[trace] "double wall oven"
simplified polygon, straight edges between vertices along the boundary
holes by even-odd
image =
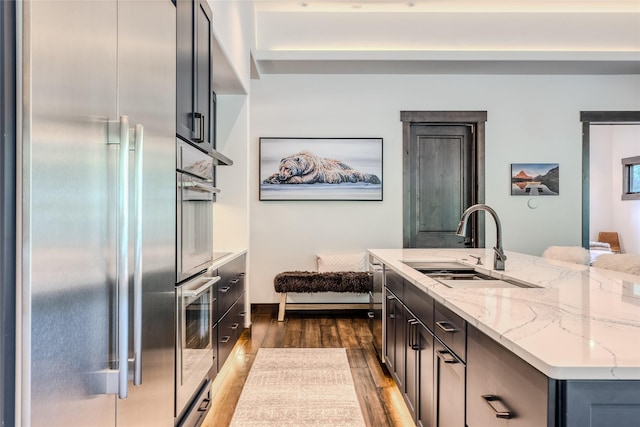
[[[216,373],[215,349],[217,344],[216,330],[213,323],[217,317],[216,308],[217,282],[221,279],[205,274],[214,261],[213,242],[213,203],[219,190],[215,187],[214,176],[214,159],[206,153],[177,138],[176,193],[176,243],[176,323],[175,414],[178,426],[190,426],[199,425],[210,404],[210,384]]]
[[[177,221],[177,284],[207,269],[213,261],[213,203],[219,190],[215,187],[214,178],[214,158],[178,138],[177,149],[177,171],[176,175],[177,189],[176,199],[177,203],[176,215]]]

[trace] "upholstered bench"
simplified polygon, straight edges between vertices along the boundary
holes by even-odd
[[[351,268],[355,270],[364,270],[364,254],[344,255],[318,256],[318,272],[302,271],[290,271],[277,274],[274,278],[274,291],[280,294],[280,300],[278,316],[278,321],[283,321],[287,307],[287,293],[321,293],[328,292],[366,294],[372,289],[372,277],[367,271],[343,271]],[[289,303],[288,308],[297,310],[312,309],[320,309],[351,308],[364,309],[368,308],[368,304],[354,304],[334,303],[330,304],[318,303],[309,304],[303,303]]]

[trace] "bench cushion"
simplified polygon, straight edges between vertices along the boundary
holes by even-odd
[[[319,272],[297,271],[278,273],[274,279],[275,292],[284,293],[288,292],[297,293],[334,292],[368,293],[370,289],[370,277],[368,272]]]

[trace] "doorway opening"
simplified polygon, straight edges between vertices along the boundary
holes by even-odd
[[[454,234],[463,211],[473,204],[484,203],[485,191],[485,133],[486,111],[400,111],[403,128],[403,247],[440,247],[445,248],[468,247],[484,247],[484,214],[480,212],[472,217],[466,236],[462,238]]]
[[[611,130],[629,125],[640,125],[640,111],[588,111],[579,113],[582,124],[582,173],[583,177],[582,182],[582,246],[589,249],[591,237],[591,225],[595,219],[597,223],[600,214],[592,211],[592,206],[599,201],[592,199],[592,194],[602,183],[598,181],[598,170],[592,170],[594,164],[591,158],[602,158],[601,136],[605,127]],[[607,190],[622,194],[622,187],[617,189],[611,186]],[[611,170],[615,179],[619,178],[619,171]],[[611,199],[603,205],[610,205]],[[611,164],[615,163],[615,159],[611,159]],[[618,213],[622,209],[615,209]],[[597,230],[601,231],[611,231],[609,230]],[[614,192],[613,197],[617,196]]]

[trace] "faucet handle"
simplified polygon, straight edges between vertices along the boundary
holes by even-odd
[[[499,249],[496,247],[493,248],[496,255],[501,261],[505,261],[507,258],[506,254],[500,249]]]

